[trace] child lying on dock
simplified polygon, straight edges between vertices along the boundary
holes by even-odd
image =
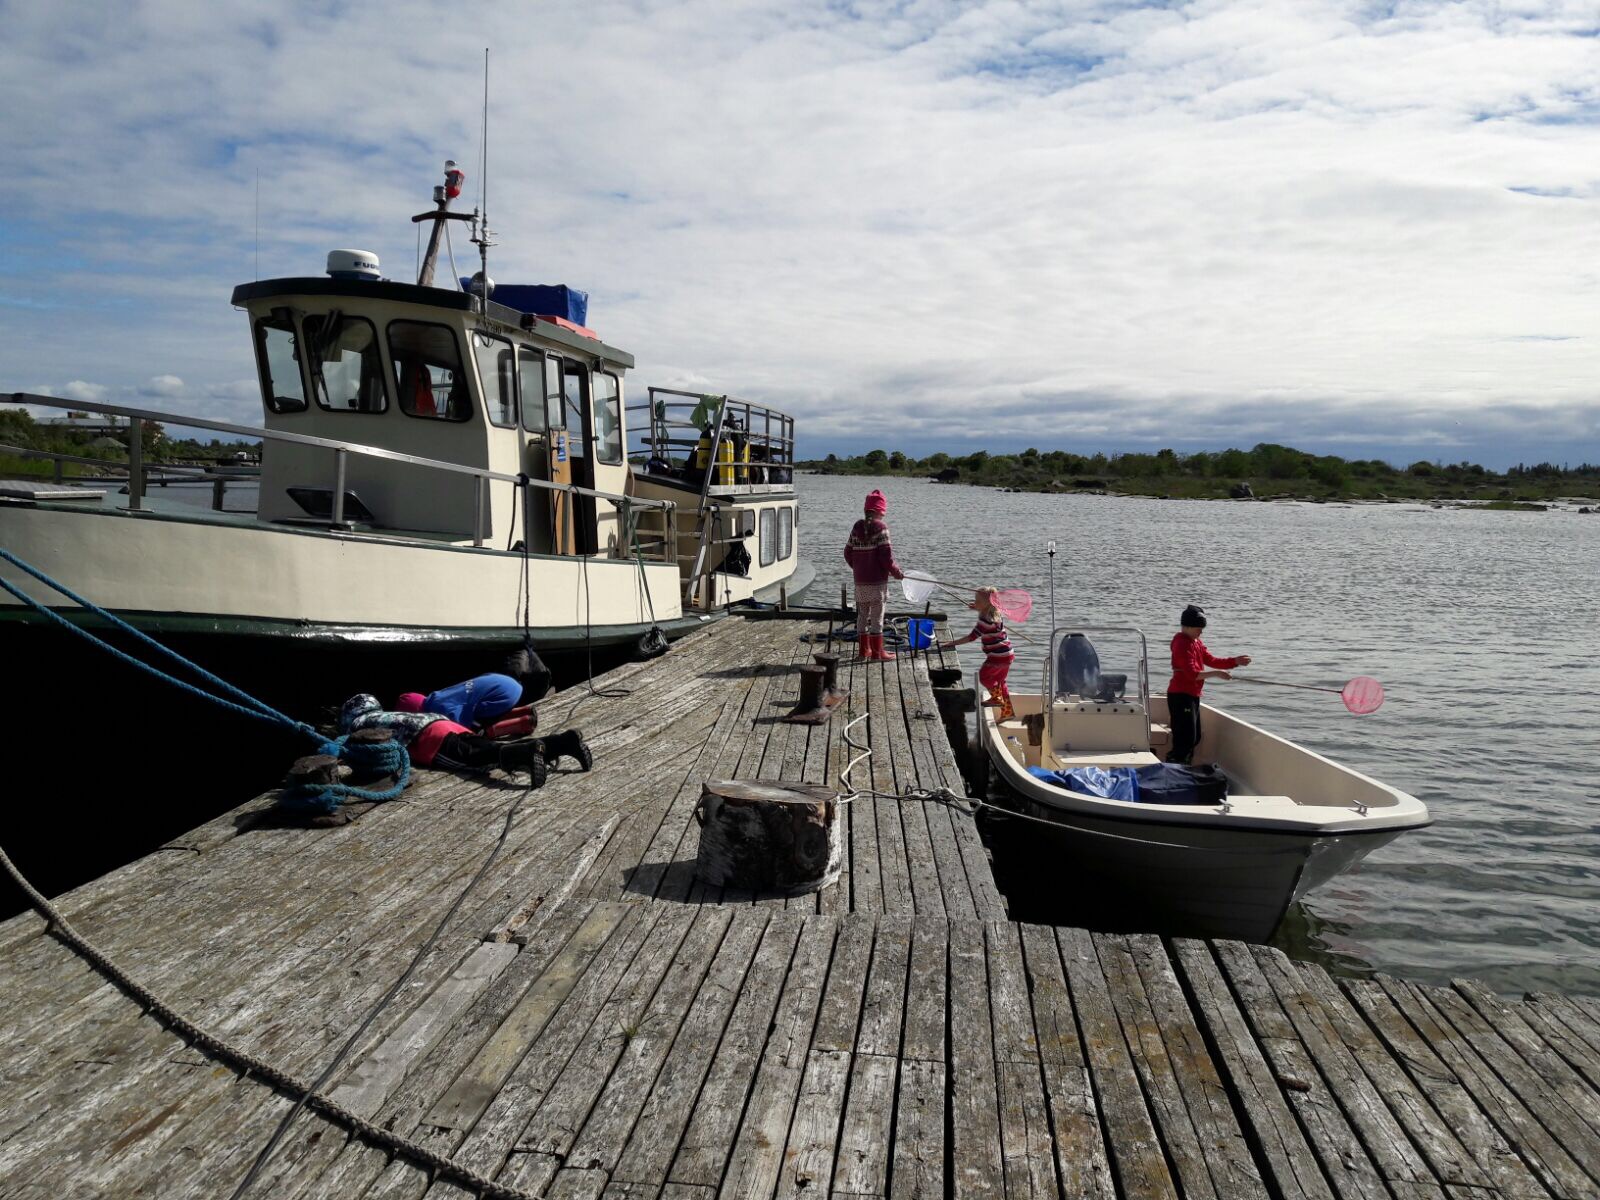
[[[523,684],[508,675],[491,673],[478,676],[425,695],[415,692],[402,693],[397,699],[396,708],[401,713],[424,713],[441,715],[451,721],[475,729],[490,738],[522,736],[531,733],[536,726],[538,716],[530,703],[521,703],[526,699]]]
[[[447,769],[483,772],[497,766],[508,772],[527,772],[535,789],[545,784],[548,768],[565,755],[574,758],[584,772],[592,767],[592,756],[579,730],[569,730],[546,738],[534,738],[500,744],[439,713],[384,710],[375,696],[363,693],[349,698],[340,709],[340,729],[343,734],[371,728],[386,728],[407,748],[413,762],[421,766],[437,766]]]

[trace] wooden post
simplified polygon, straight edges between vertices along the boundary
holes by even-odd
[[[824,888],[838,881],[842,860],[842,834],[838,820],[838,793],[820,786],[762,781],[706,780],[695,815],[702,827],[695,874],[708,885],[795,896]]]

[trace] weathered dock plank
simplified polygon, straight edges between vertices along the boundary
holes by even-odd
[[[798,698],[798,669],[818,647],[796,623],[728,621],[675,652],[541,705],[546,731],[578,723],[598,753],[593,772],[562,771],[516,813],[500,856],[331,1082],[333,1095],[377,1124],[511,1187],[554,1200],[795,1200],[808,1196],[940,1200],[947,1196],[1247,1200],[1561,1200],[1600,1193],[1600,1022],[1582,999],[1538,995],[1513,1003],[1465,981],[1445,990],[1387,980],[1342,982],[1262,948],[1010,924],[970,813],[924,796],[957,780],[921,658],[841,665],[849,699],[823,725],[779,721]],[[405,803],[373,809],[339,830],[278,828],[250,806],[175,850],[66,900],[93,935],[204,1021],[307,1078],[318,1073],[476,875],[520,793],[504,783],[421,772]],[[25,916],[0,929],[0,1030],[0,1194],[201,1197],[232,1189],[292,1101],[175,1039]],[[692,875],[700,781],[731,774],[832,784],[846,760],[845,721],[870,710],[858,736],[875,751],[853,778],[871,792],[840,808],[850,850],[841,883],[819,895],[778,898],[704,887]],[[300,1115],[252,1193],[278,1197],[465,1198],[471,1192],[315,1113]],[[149,922],[124,919],[159,896]]]

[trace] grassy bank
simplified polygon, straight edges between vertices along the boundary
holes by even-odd
[[[1017,454],[935,454],[922,459],[882,450],[845,458],[834,455],[797,465],[826,474],[924,477],[949,482],[1033,492],[1088,492],[1191,499],[1430,500],[1459,499],[1494,502],[1497,508],[1577,496],[1600,497],[1600,466],[1520,465],[1500,474],[1476,464],[1418,461],[1402,468],[1377,460],[1355,460],[1313,455],[1283,446],[1262,443],[1251,449],[1179,455],[1169,449],[1153,454],[1089,455],[1029,449]]]

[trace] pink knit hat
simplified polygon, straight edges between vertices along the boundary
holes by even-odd
[[[865,513],[873,515],[882,515],[886,513],[887,507],[887,501],[881,490],[875,489],[867,495],[864,504]]]
[[[426,698],[422,693],[402,693],[397,699],[396,706],[397,711],[407,713],[418,713],[422,711]]]

